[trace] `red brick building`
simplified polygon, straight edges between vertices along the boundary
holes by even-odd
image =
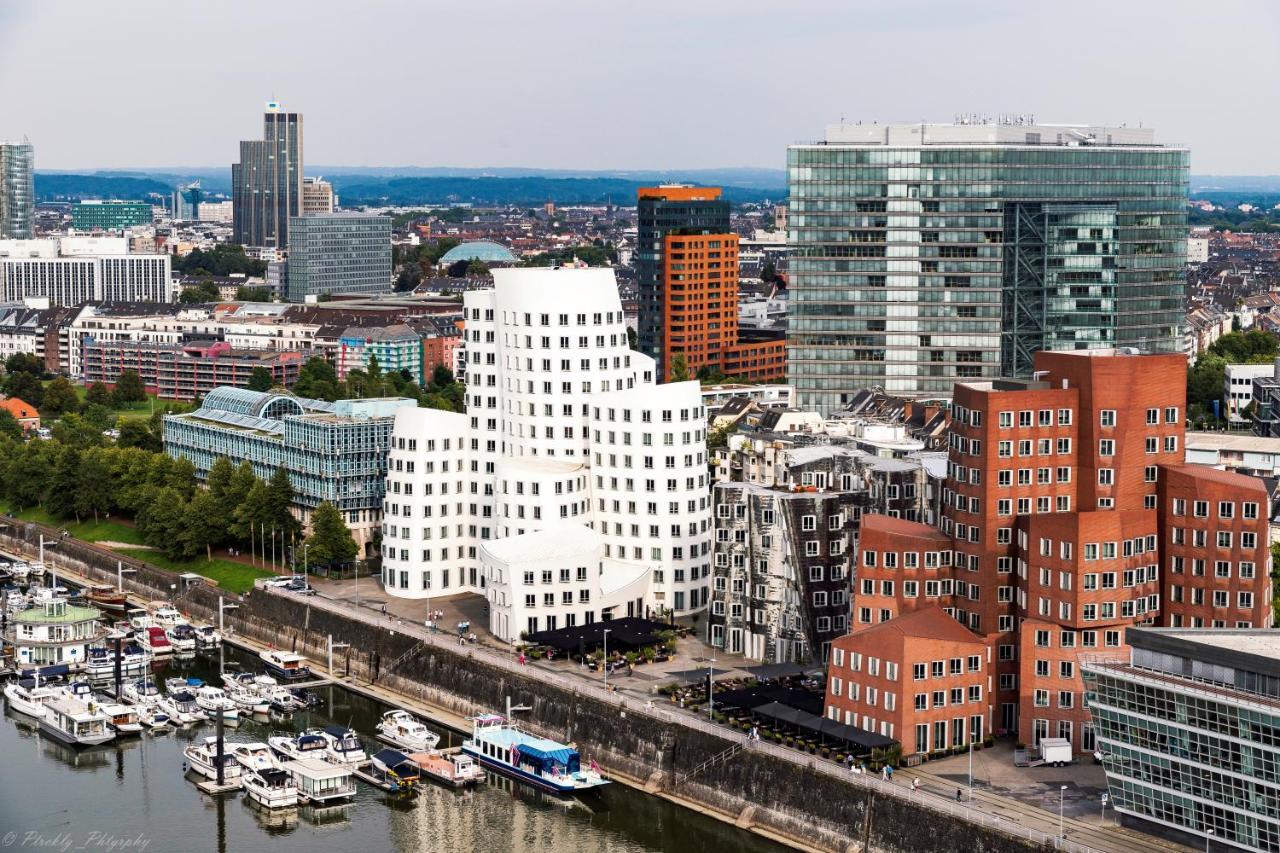
[[[825,707],[827,718],[894,738],[903,745],[904,752],[928,752],[965,744],[968,738],[981,739],[990,731],[991,646],[935,605],[927,605],[908,614],[839,638],[832,644]]]
[[[941,529],[864,515],[851,620],[855,632],[923,606],[938,605],[990,644],[994,656],[993,728],[1033,744],[1043,737],[1066,737],[1083,752],[1094,748],[1077,665],[1079,656],[1121,651],[1127,625],[1262,627],[1270,624],[1266,490],[1257,479],[1184,463],[1185,359],[1179,355],[1135,355],[1095,352],[1037,353],[1035,379],[957,383],[954,395]]]

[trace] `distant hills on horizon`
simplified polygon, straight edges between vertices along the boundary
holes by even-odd
[[[559,204],[612,203],[625,206],[633,204],[639,187],[678,182],[723,187],[726,198],[737,203],[786,199],[786,172],[782,169],[743,167],[677,170],[576,170],[511,167],[481,168],[443,167],[361,167],[311,165],[307,173],[330,180],[344,205],[445,205],[453,203],[539,205],[550,199]],[[92,170],[36,170],[36,194],[39,201],[70,200],[85,198],[140,198],[171,193],[176,186],[198,179],[208,193],[230,193],[230,167]],[[1280,175],[1252,176],[1228,175],[1191,175],[1191,195],[1239,195],[1280,193]]]

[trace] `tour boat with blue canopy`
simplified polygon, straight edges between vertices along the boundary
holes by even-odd
[[[582,768],[578,751],[571,746],[524,732],[498,714],[485,714],[473,718],[473,737],[463,743],[462,749],[484,766],[512,778],[556,794],[572,794],[586,791],[609,783],[593,760],[587,768]]]

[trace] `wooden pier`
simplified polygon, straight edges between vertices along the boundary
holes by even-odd
[[[197,788],[207,794],[214,795],[241,790],[241,781],[238,776],[234,781],[227,780],[221,786],[213,779],[203,781],[196,784]]]

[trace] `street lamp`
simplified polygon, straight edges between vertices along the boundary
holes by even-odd
[[[709,720],[714,720],[714,701],[713,697],[714,679],[714,667],[715,659],[713,655],[708,661],[709,676],[708,679],[708,712]]]
[[[1060,792],[1059,825],[1059,839],[1065,839],[1064,822],[1064,808],[1066,785],[1060,785]]]
[[[612,629],[603,629],[603,662],[602,666],[603,670],[604,684],[607,692],[608,683],[609,663],[607,645],[607,638]]]
[[[1211,828],[1206,829],[1205,853],[1209,853],[1211,840],[1215,834],[1214,830]]]
[[[305,542],[303,546],[304,554],[304,590],[307,586],[308,558],[308,551],[309,545]]]

